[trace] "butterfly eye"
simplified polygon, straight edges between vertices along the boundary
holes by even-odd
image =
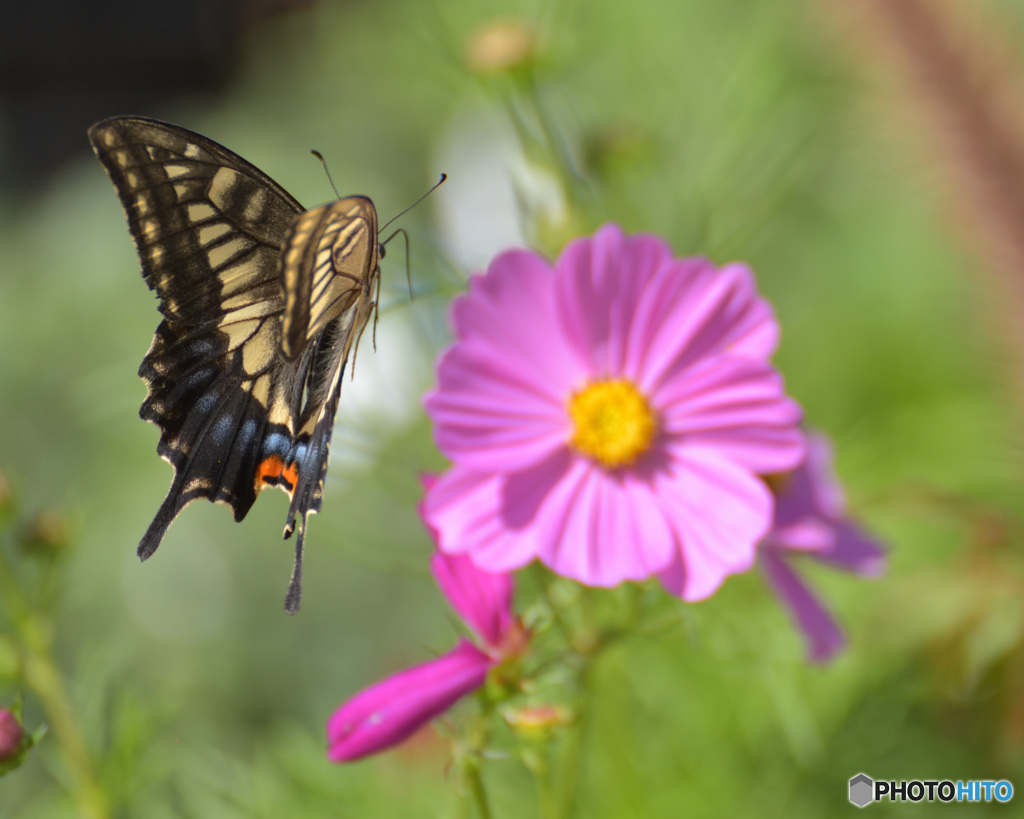
[[[382,244],[378,244],[378,253],[379,259],[383,259],[385,256],[385,246]]]

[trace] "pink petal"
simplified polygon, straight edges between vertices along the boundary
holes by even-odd
[[[528,468],[508,475],[502,491],[501,504],[501,513],[504,524],[511,529],[523,531],[534,524],[541,508],[553,491],[564,482],[577,459],[566,446],[543,461]]]
[[[660,574],[660,579],[669,591],[688,601],[699,600],[713,594],[728,575],[746,571],[754,564],[757,542],[765,535],[771,522],[773,506],[771,493],[762,481],[711,450],[695,447],[681,447],[674,453],[672,470],[655,478],[656,490],[664,512],[677,536],[681,555]]]
[[[806,470],[806,480],[809,485],[807,490],[813,493],[814,502],[817,512],[827,517],[841,518],[846,513],[846,504],[842,487],[835,472],[832,447],[826,436],[816,431],[811,431],[807,433],[808,451],[804,466]]]
[[[428,492],[423,503],[423,516],[425,523],[436,531],[439,549],[448,554],[471,553],[474,563],[483,570],[493,573],[513,571],[527,564],[536,557],[536,547],[532,540],[510,526],[503,516],[506,476],[474,472],[456,465],[443,474]]]
[[[810,659],[815,662],[828,662],[845,647],[846,641],[837,623],[795,571],[788,564],[781,552],[770,548],[761,550],[759,565],[784,606],[790,613],[806,640]]]
[[[807,443],[807,454],[804,460],[798,467],[782,476],[780,487],[776,491],[777,502],[775,528],[781,530],[809,517],[837,519],[843,515],[845,507],[842,490],[832,469],[831,448],[820,434],[809,432],[805,435]],[[786,544],[788,539],[780,536],[779,541]]]
[[[328,758],[335,762],[353,761],[396,745],[451,706],[460,698],[482,686],[493,661],[469,641],[460,640],[459,645],[450,652],[436,659],[401,672],[360,692],[337,709],[327,723]]]
[[[776,522],[765,541],[784,548],[813,553],[823,552],[830,549],[835,545],[836,537],[835,527],[831,522],[815,517],[808,517],[780,526],[778,522],[780,503],[776,496]]]
[[[512,622],[513,581],[510,575],[488,573],[477,568],[470,557],[463,555],[447,555],[436,551],[431,560],[431,569],[440,588],[456,611],[491,648],[499,648]]]
[[[885,572],[887,561],[885,549],[876,541],[865,534],[859,527],[844,521],[834,523],[834,545],[813,555],[816,559],[864,577],[879,577]]]
[[[616,224],[606,224],[591,237],[580,238],[569,243],[557,261],[557,302],[564,332],[588,367],[589,374],[597,378],[622,375],[626,345],[637,304],[648,281],[658,269],[671,261],[671,250],[665,242],[655,236],[642,234],[626,236]]]
[[[568,390],[556,401],[545,395],[531,391],[528,369],[521,367],[515,371],[500,355],[484,356],[469,342],[448,348],[438,362],[438,386],[426,395],[423,403],[434,424],[434,434],[438,448],[450,459],[475,470],[494,472],[524,467],[536,462],[564,444],[569,435],[569,421],[564,404]]]
[[[809,526],[827,530],[827,539],[817,538],[815,558],[839,568],[867,577],[875,577],[884,573],[886,561],[885,550],[880,544],[847,519],[842,488],[833,470],[831,447],[827,439],[819,433],[811,432],[807,434],[808,452],[804,462],[786,476],[781,487],[776,493],[775,523],[769,538],[770,543],[780,548],[808,549],[806,531]]]
[[[557,279],[548,261],[530,251],[509,251],[498,256],[490,265],[486,275],[471,277],[468,294],[456,300],[451,315],[459,340],[442,354],[437,365],[437,387],[424,398],[425,407],[435,424],[435,439],[440,450],[450,459],[477,471],[492,472],[521,468],[542,459],[567,440],[569,422],[564,408],[568,396],[587,379],[586,363],[565,337],[556,313],[554,290]]]
[[[583,363],[561,331],[555,300],[556,277],[550,262],[532,251],[516,249],[499,254],[489,265],[486,274],[470,277],[468,294],[454,300],[450,316],[458,339],[471,340],[492,354],[499,354],[513,362],[517,371],[526,370],[533,384],[560,401],[580,377]]]
[[[713,275],[709,274],[710,263],[700,259],[682,259],[661,269],[649,284],[638,304],[630,335],[626,371],[648,395],[656,392],[664,380],[675,376],[707,357],[725,353],[765,360],[777,343],[778,326],[770,305],[758,295],[751,272],[744,265],[734,264],[723,268]]]
[[[659,572],[671,561],[675,542],[668,520],[654,495],[651,485],[625,470],[609,472],[586,459],[576,457],[560,483],[550,490],[538,511],[532,536],[538,545],[539,558],[555,572],[590,586],[611,587],[628,580],[643,580]]]
[[[729,278],[735,277],[732,305],[733,327],[726,337],[720,341],[725,352],[764,359],[771,358],[778,345],[780,328],[771,304],[765,298],[756,295],[756,283],[753,271],[744,263],[731,263],[720,268],[719,274]],[[754,298],[745,290],[748,286],[754,290]]]
[[[723,456],[759,474],[779,473],[793,469],[805,457],[805,440],[798,426],[802,413],[800,406],[785,395],[781,378],[771,365],[760,360],[724,354],[708,360],[686,372],[677,374],[652,395],[652,403],[660,415],[664,432],[685,442],[713,448]]]

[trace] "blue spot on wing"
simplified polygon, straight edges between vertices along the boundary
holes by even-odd
[[[236,441],[237,448],[244,450],[248,449],[256,433],[257,423],[255,419],[250,418],[244,422],[238,434]]]
[[[230,415],[224,415],[215,422],[212,427],[209,434],[212,441],[218,445],[223,445],[228,443],[229,439],[235,428],[235,419]]]
[[[199,412],[205,414],[213,410],[217,402],[218,397],[216,393],[209,392],[205,394],[195,403],[194,408]]]
[[[278,432],[271,432],[264,440],[262,447],[261,457],[265,458],[271,455],[277,455],[283,459],[288,453],[291,448],[291,440],[288,436]]]

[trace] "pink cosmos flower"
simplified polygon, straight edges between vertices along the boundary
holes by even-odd
[[[468,294],[454,301],[451,316],[457,340],[439,357],[436,386],[424,399],[439,448],[454,464],[427,493],[424,517],[437,530],[441,552],[467,553],[478,567],[493,572],[514,570],[538,558],[556,572],[594,587],[658,576],[670,591],[692,601],[711,595],[729,574],[745,571],[754,564],[757,543],[769,530],[773,509],[772,495],[758,475],[791,470],[805,454],[798,406],[785,396],[780,376],[768,362],[779,334],[771,307],[758,295],[751,271],[740,263],[718,268],[703,258],[674,259],[666,242],[649,234],[628,235],[611,223],[592,236],[571,241],[554,265],[530,250],[512,250],[495,257],[485,274],[470,279]]]
[[[435,553],[430,565],[439,586],[456,611],[479,637],[482,647],[462,637],[455,649],[442,656],[399,673],[363,690],[338,708],[327,723],[328,757],[335,762],[353,761],[396,745],[452,706],[460,698],[483,686],[490,670],[522,652],[527,634],[512,612],[513,583],[510,576],[485,573],[476,568],[468,558]]]
[[[776,509],[774,526],[760,547],[758,562],[762,571],[804,635],[810,659],[816,662],[827,662],[845,647],[845,639],[838,625],[790,564],[803,553],[831,566],[843,569],[864,577],[878,577],[884,572],[886,563],[884,548],[847,519],[842,490],[833,470],[831,448],[824,436],[812,432],[808,437],[808,452],[805,461],[793,472],[775,481]]]

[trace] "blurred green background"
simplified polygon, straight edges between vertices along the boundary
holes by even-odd
[[[81,130],[63,136],[74,156],[30,176],[11,139],[0,146],[7,185],[0,191],[0,463],[26,517],[58,508],[70,531],[55,620],[56,655],[101,781],[125,817],[455,816],[461,797],[446,770],[447,746],[432,733],[371,761],[339,768],[325,759],[323,725],[333,708],[358,688],[454,643],[452,617],[427,573],[430,543],[415,514],[420,472],[444,467],[418,403],[447,334],[444,309],[470,272],[507,243],[553,236],[610,220],[665,236],[679,253],[750,261],[784,328],[778,363],[811,423],[832,435],[855,513],[892,548],[888,575],[873,583],[808,567],[808,574],[848,629],[851,648],[828,668],[807,666],[801,640],[755,573],[730,580],[717,596],[685,611],[685,627],[658,639],[627,640],[599,663],[574,815],[592,817],[821,816],[848,809],[847,778],[862,770],[877,778],[1007,778],[1024,788],[1024,602],[1021,560],[1021,462],[1011,446],[1022,420],[1006,396],[1011,381],[979,257],[962,240],[937,155],[885,55],[842,14],[843,4],[802,0],[650,0],[646,2],[325,2],[250,20],[218,57],[218,87],[150,98],[132,70],[105,72],[112,107],[92,117],[132,113],[158,117],[206,134],[259,166],[309,207],[334,198],[310,147],[323,152],[341,192],[370,195],[384,221],[412,202],[445,170],[451,180],[399,223],[410,232],[414,301],[407,298],[402,241],[389,245],[376,354],[366,342],[342,397],[322,514],[310,519],[303,612],[291,619],[281,611],[292,547],[280,540],[287,499],[270,492],[239,525],[224,508],[195,503],[180,516],[152,561],[139,565],[134,549],[168,487],[172,471],[154,455],[158,432],[136,416],[146,390],[135,374],[157,324],[156,300],[144,285],[118,200]],[[511,18],[535,32],[537,97],[581,180],[576,201],[559,202],[549,171],[519,148],[506,101],[514,81],[473,70],[465,53],[479,26]],[[75,817],[66,771],[51,733],[18,771],[0,779],[0,817]],[[533,787],[521,763],[508,757],[485,767],[496,818],[537,816]],[[1024,9],[1014,0],[979,3],[1015,55],[1024,47]],[[21,683],[0,650],[0,704],[12,700]],[[27,108],[0,96],[0,138]],[[872,806],[876,815],[918,814],[930,805]],[[73,81],[38,104],[57,108],[75,96]],[[1014,811],[1012,805],[960,806],[961,816]],[[26,725],[44,720],[39,701],[27,695]],[[60,49],[27,40],[47,60]],[[22,557],[29,583],[40,558]]]

